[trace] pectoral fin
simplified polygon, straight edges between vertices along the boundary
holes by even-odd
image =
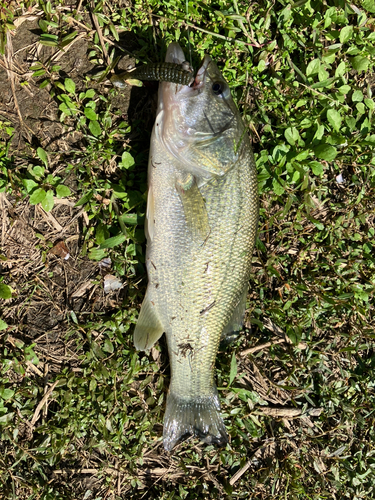
[[[194,241],[202,244],[206,239],[211,231],[210,227],[205,201],[197,185],[195,177],[189,173],[185,174],[181,173],[176,182],[176,188],[180,196],[182,202],[186,223]]]
[[[147,292],[145,298],[142,304],[140,314],[134,332],[134,344],[136,349],[144,351],[150,349],[162,335],[164,331],[156,312],[155,305],[149,300]]]

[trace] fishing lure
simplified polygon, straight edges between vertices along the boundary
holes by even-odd
[[[110,79],[111,83],[116,87],[120,89],[124,89],[129,81],[131,82],[135,80],[154,81],[161,81],[174,83],[188,86],[192,84],[194,80],[194,73],[187,61],[180,64],[169,62],[147,64],[134,69],[134,70],[114,75]]]

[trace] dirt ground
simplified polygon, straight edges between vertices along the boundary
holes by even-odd
[[[66,317],[74,315],[79,320],[95,311],[109,311],[118,306],[125,289],[105,295],[102,287],[103,275],[111,271],[102,269],[98,264],[82,256],[82,228],[90,224],[83,207],[75,207],[74,197],[67,199],[55,199],[55,205],[51,212],[46,213],[40,205],[30,205],[27,199],[22,199],[22,192],[11,195],[0,193],[1,227],[0,241],[3,255],[7,258],[0,265],[0,271],[14,291],[13,298],[4,302],[2,317],[10,325],[17,325],[18,333],[30,341],[37,342],[40,349],[53,364],[54,358],[61,360],[66,349],[61,340],[69,325]],[[85,76],[95,68],[88,58],[89,34],[81,33],[65,53],[38,43],[40,31],[37,18],[31,15],[19,25],[14,33],[8,36],[6,56],[0,61],[0,119],[11,123],[15,131],[9,150],[9,156],[13,156],[14,166],[21,165],[40,146],[49,153],[53,153],[49,167],[50,172],[63,171],[71,151],[83,147],[82,134],[59,120],[58,101],[50,95],[51,84],[40,90],[39,85],[46,76],[33,78],[30,68],[37,61],[53,60],[61,66],[60,75],[74,79],[78,92],[85,88]],[[112,106],[126,114],[129,106],[130,91],[113,97]],[[59,250],[62,241],[68,249],[69,258],[65,259]],[[74,194],[76,183],[72,175],[66,183]],[[92,85],[102,86],[101,91],[105,93],[109,83]],[[129,57],[119,63],[125,67],[129,64]]]

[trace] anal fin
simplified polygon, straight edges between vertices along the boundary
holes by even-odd
[[[248,290],[248,286],[247,285],[241,295],[237,305],[235,308],[229,321],[223,330],[221,337],[221,347],[229,344],[238,337],[238,332],[242,329],[246,308],[246,302]]]
[[[134,344],[136,349],[144,351],[150,349],[157,341],[160,338],[164,331],[156,312],[155,307],[148,297],[147,292],[142,304],[141,309],[134,333]]]

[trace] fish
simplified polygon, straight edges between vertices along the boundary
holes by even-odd
[[[166,451],[170,451],[180,442],[191,436],[195,436],[205,443],[223,446],[229,441],[220,410],[220,402],[214,378],[214,368],[220,340],[234,331],[240,332],[245,312],[253,248],[257,232],[259,208],[256,167],[247,131],[232,97],[228,84],[210,56],[206,55],[190,86],[161,81],[159,88],[157,114],[151,137],[148,172],[148,191],[145,230],[147,240],[146,257],[148,284],[134,332],[134,343],[137,350],[148,351],[165,332],[167,341],[171,373],[163,427],[163,443]],[[186,59],[179,43],[171,43],[167,49],[166,62],[182,65]]]
[[[172,63],[168,62],[160,63],[152,63],[135,68],[132,70],[118,74],[114,74],[110,79],[111,83],[116,87],[123,90],[127,84],[138,85],[138,84],[133,83],[141,80],[158,81],[170,82],[185,85],[191,85],[194,80],[193,70],[188,62],[184,61],[183,63]]]

